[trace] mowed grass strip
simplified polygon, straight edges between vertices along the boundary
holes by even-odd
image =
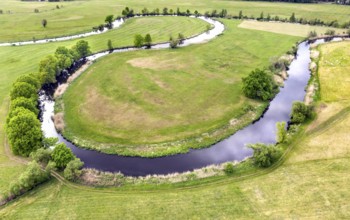
[[[165,2],[161,0],[150,1],[131,0],[126,2],[121,0],[84,0],[64,2],[43,2],[33,1],[29,2],[14,0],[2,0],[0,3],[0,9],[4,11],[0,16],[0,42],[30,40],[34,37],[37,39],[66,35],[70,35],[90,31],[92,27],[97,26],[103,23],[107,15],[112,14],[116,16],[121,15],[122,10],[127,6],[139,12],[145,7],[150,11],[156,8],[162,9],[166,7],[175,11],[178,7],[183,11],[189,9],[192,13],[196,10],[204,14],[207,11],[227,9],[229,15],[238,15],[241,9],[244,15],[249,17],[252,15],[259,18],[261,12],[264,12],[265,18],[269,13],[271,17],[278,16],[281,18],[289,18],[294,11],[297,18],[318,19],[328,22],[336,20],[341,24],[349,21],[350,8],[342,5],[326,4],[305,4],[266,2],[226,1],[218,1],[206,0],[202,1],[194,0],[169,0]],[[41,23],[42,19],[46,19],[48,22],[47,28],[43,28]],[[40,13],[34,13],[34,9],[38,9]],[[57,4],[61,9],[56,9]]]
[[[122,54],[113,54],[99,60],[84,74],[74,83],[70,86],[64,96],[65,121],[66,127],[64,133],[70,139],[87,141],[91,143],[83,146],[100,150],[110,153],[116,153],[129,154],[128,150],[141,155],[146,152],[161,151],[167,150],[168,146],[155,148],[142,147],[142,145],[188,139],[219,128],[228,124],[231,119],[238,118],[242,112],[242,108],[248,104],[257,105],[244,97],[241,91],[241,79],[254,69],[268,66],[271,57],[281,55],[290,49],[301,38],[258,31],[242,29],[237,27],[240,21],[230,20],[222,20],[226,26],[226,31],[223,35],[208,43],[174,50],[150,51],[141,51]],[[186,152],[190,146],[186,146],[181,152]],[[132,145],[125,148],[119,145]],[[98,144],[107,144],[100,148]]]
[[[316,26],[297,24],[288,23],[276,22],[261,22],[257,21],[245,20],[238,27],[243,28],[264,31],[294,36],[305,37],[307,37],[310,32],[312,31],[316,31],[316,33],[320,36],[324,35],[327,30],[334,30],[336,34],[343,34],[347,33],[347,29],[333,28],[330,27]]]
[[[349,115],[343,116],[339,115],[335,118],[344,118],[340,120],[334,120],[334,124],[328,128],[329,123],[323,123],[328,119],[338,114],[340,108],[328,108],[324,111],[319,112],[318,119],[308,127],[313,127],[314,123],[324,128],[322,132],[309,132],[293,149],[286,162],[269,174],[251,178],[242,181],[229,178],[225,182],[197,185],[189,189],[179,189],[174,185],[165,190],[154,190],[146,193],[140,185],[132,191],[126,191],[122,188],[118,189],[108,188],[70,187],[56,181],[52,181],[36,189],[29,194],[0,209],[0,218],[5,219],[47,219],[68,218],[73,219],[122,218],[162,219],[166,218],[181,219],[205,218],[226,219],[274,219],[278,218],[337,219],[348,219],[350,215],[350,205],[348,199],[350,195],[348,184],[350,180],[350,174],[348,170],[350,163],[349,153],[345,150],[350,148],[343,136],[350,126]],[[325,138],[333,136],[333,142],[310,144],[314,139]],[[320,77],[328,71],[323,72],[328,60],[324,59],[321,63]],[[340,43],[336,47],[344,47],[344,52],[350,48],[349,43]],[[334,100],[332,104],[341,105],[344,101]],[[321,85],[326,86],[330,80],[321,80]],[[343,80],[350,79],[349,72]],[[342,91],[344,84],[338,88]],[[334,76],[339,72],[333,72]]]

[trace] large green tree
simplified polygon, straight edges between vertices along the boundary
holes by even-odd
[[[55,56],[57,60],[57,64],[60,71],[61,70],[69,68],[72,64],[74,60],[74,58],[72,54],[68,48],[61,46],[57,48],[55,52]]]
[[[32,85],[25,82],[15,82],[12,87],[10,93],[11,100],[18,99],[16,98],[22,97],[31,99],[36,100],[38,97],[37,93],[37,89]]]
[[[70,148],[68,148],[64,143],[60,143],[56,145],[51,155],[52,159],[56,164],[57,168],[61,169],[66,167],[66,166],[69,162],[75,158],[75,157]]]
[[[88,42],[84,40],[81,40],[77,42],[75,46],[72,47],[72,49],[77,56],[76,58],[75,56],[76,60],[77,60],[81,58],[85,57],[91,54],[90,46],[89,46]]]
[[[38,115],[38,108],[36,107],[37,103],[37,101],[30,98],[20,97],[17,98],[11,101],[10,110],[10,112],[16,108],[21,107],[22,107],[29,110],[35,114],[36,115]]]
[[[41,129],[41,124],[36,115],[28,110],[23,110],[22,112],[18,112],[15,116],[10,119],[7,125],[7,133],[11,148],[14,154],[24,156],[28,156],[32,152],[41,147],[42,147],[42,137],[43,137]]]
[[[24,82],[30,84],[36,88],[36,89],[40,89],[41,85],[40,79],[38,74],[37,74],[31,73],[33,74],[26,74],[22,75],[16,79],[16,82]]]
[[[144,42],[144,37],[143,39],[142,35],[138,34],[134,36],[134,46],[138,48],[141,48],[142,47]]]
[[[263,100],[264,101],[271,99],[275,94],[276,93],[276,89],[275,84],[272,78],[272,76],[265,71],[263,70],[257,69],[253,71],[247,76],[248,77],[243,78],[243,91],[246,96],[250,98]]]
[[[59,70],[58,61],[56,57],[52,55],[48,55],[48,56],[41,60],[39,64],[39,71],[41,74],[41,79],[43,84],[48,83],[55,83],[56,81],[56,75],[58,74]]]
[[[271,166],[274,162],[276,162],[281,155],[281,150],[277,147],[273,145],[267,145],[259,143],[258,144],[250,145],[249,146],[250,148],[254,150],[253,159],[255,164],[260,167],[267,167]]]
[[[84,164],[79,158],[75,158],[75,159],[70,161],[67,165],[64,171],[64,177],[69,180],[72,181],[76,180],[81,174],[82,173],[81,168],[82,168]]]

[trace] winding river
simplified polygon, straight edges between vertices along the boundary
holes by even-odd
[[[59,141],[65,143],[74,153],[79,158],[84,162],[86,168],[94,168],[100,170],[114,172],[120,172],[126,175],[133,176],[142,176],[156,174],[166,174],[178,172],[183,172],[203,167],[214,164],[218,164],[229,161],[241,161],[248,157],[252,156],[252,150],[246,147],[247,144],[262,143],[270,144],[275,143],[275,137],[276,133],[275,128],[276,123],[282,121],[289,121],[290,117],[291,108],[294,101],[303,101],[305,94],[305,89],[308,83],[310,76],[309,65],[311,61],[310,56],[310,47],[308,43],[304,42],[298,46],[296,59],[291,64],[288,71],[289,77],[285,82],[285,85],[271,102],[268,109],[260,119],[252,124],[234,134],[228,138],[215,144],[209,148],[194,150],[190,150],[189,153],[157,158],[126,157],[115,155],[110,155],[91,150],[81,149],[63,138],[56,130],[53,123],[52,118],[54,110],[54,101],[49,97],[45,95],[41,95],[41,102],[43,110],[43,117],[42,128],[46,137],[58,137]],[[197,43],[202,43],[214,38],[219,35],[224,31],[224,25],[220,22],[209,19],[201,18],[214,25],[214,29],[208,32],[190,39],[185,40],[181,46],[186,46]],[[86,58],[90,60],[95,60],[110,53],[108,52],[102,52]],[[154,45],[151,49],[169,48],[169,43]],[[116,53],[137,50],[134,48],[128,48],[124,49],[117,49],[112,52]],[[322,43],[324,40],[319,40],[315,43]]]

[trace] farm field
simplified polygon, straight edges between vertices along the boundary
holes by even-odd
[[[192,173],[185,177],[187,181],[174,183],[148,182],[121,183],[115,187],[92,187],[71,182],[63,178],[64,172],[52,172],[51,179],[5,205],[0,205],[0,219],[287,219],[350,219],[349,167],[350,163],[350,100],[347,95],[350,88],[350,40],[340,42],[327,43],[316,48],[320,51],[317,74],[320,89],[315,106],[316,117],[301,126],[292,142],[284,143],[282,147],[287,149],[280,160],[269,168],[254,167],[252,159],[233,167],[232,173],[228,174],[225,166],[220,175],[203,178]],[[69,87],[62,99],[66,125],[65,135],[100,143],[95,149],[109,153],[129,155],[148,156],[154,152],[164,155],[187,152],[190,147],[204,147],[192,144],[164,147],[166,143],[174,143],[178,140],[192,140],[204,133],[215,131],[242,114],[246,106],[263,106],[268,103],[245,98],[242,92],[242,78],[257,68],[266,68],[275,58],[285,54],[296,42],[305,39],[313,29],[320,34],[331,28],[287,23],[259,22],[248,20],[218,19],[227,27],[222,35],[206,43],[176,49],[152,50],[143,50],[110,55],[98,60]],[[37,39],[85,32],[102,23],[108,14],[120,15],[122,9],[128,6],[138,11],[146,7],[150,10],[157,7],[162,11],[162,7],[203,12],[226,8],[229,14],[238,14],[241,9],[244,15],[259,17],[260,13],[289,18],[293,11],[298,17],[328,21],[338,20],[340,24],[349,21],[350,7],[331,4],[292,4],[288,3],[209,0],[152,1],[132,0],[127,3],[117,0],[79,0],[64,2],[25,2],[14,0],[1,0],[0,5],[0,42]],[[7,143],[5,123],[10,103],[10,90],[13,82],[21,75],[38,71],[38,64],[42,58],[53,53],[58,46],[72,47],[78,40],[23,46],[0,47],[0,198],[27,168],[26,159],[13,155]],[[179,32],[188,37],[204,32],[207,28],[207,23],[194,17],[168,17],[129,18],[122,27],[100,35],[84,38],[95,52],[107,49],[107,41],[112,40],[113,47],[133,46],[135,34],[151,34],[154,43],[168,41],[170,35],[177,37]],[[40,22],[44,18],[48,20],[48,27],[43,29]],[[252,117],[238,123],[250,124]],[[333,29],[338,33],[345,33],[347,29]],[[111,182],[110,175],[100,181]],[[34,9],[39,9],[39,13],[34,13]]]
[[[307,132],[296,143],[282,165],[259,176],[243,178],[230,178],[226,177],[220,180],[206,181],[200,184],[184,187],[173,185],[149,191],[144,191],[141,186],[130,189],[117,188],[97,189],[58,182],[54,180],[38,188],[22,198],[0,209],[0,217],[4,219],[34,219],[75,218],[132,218],[141,218],[152,219],[156,216],[160,218],[167,217],[176,219],[181,218],[250,218],[254,219],[269,218],[312,218],[345,219],[350,217],[348,199],[350,195],[347,185],[350,178],[347,168],[350,164],[348,142],[345,142],[350,121],[349,111],[338,111],[348,107],[349,101],[337,98],[323,99],[325,93],[334,94],[349,87],[343,83],[336,92],[323,91],[318,111],[318,118],[306,128]],[[321,84],[323,88],[334,82],[323,78],[331,72],[340,65],[348,68],[349,61],[348,50],[350,46],[349,41],[321,46],[322,53],[328,52],[326,56],[321,58],[319,75]],[[330,64],[334,56],[342,58],[342,63]],[[348,80],[349,76],[344,72],[340,72],[344,80]]]
[[[339,5],[323,4],[298,4],[259,2],[235,1],[218,1],[206,0],[202,1],[194,0],[176,0],[165,1],[157,0],[150,2],[142,0],[134,0],[128,1],[126,6],[124,1],[116,0],[83,0],[67,2],[54,2],[50,3],[40,2],[25,2],[14,0],[4,0],[0,2],[0,8],[3,12],[0,16],[0,27],[2,31],[0,38],[0,42],[30,40],[34,37],[40,39],[48,37],[63,36],[89,31],[94,27],[104,23],[106,15],[111,14],[116,16],[121,15],[121,11],[127,6],[137,11],[141,11],[145,6],[150,10],[157,8],[161,10],[166,7],[175,11],[178,7],[183,11],[188,9],[192,12],[196,10],[203,14],[207,11],[227,9],[229,15],[237,15],[241,9],[244,15],[258,17],[262,11],[266,17],[269,13],[271,17],[278,16],[282,18],[289,18],[293,12],[299,17],[305,18],[309,20],[317,18],[326,22],[330,22],[336,20],[341,24],[349,21],[348,18],[350,12],[350,8]],[[46,19],[48,22],[47,28],[43,28],[41,24],[42,19]],[[39,10],[39,13],[34,13],[35,8]],[[58,5],[60,9],[55,8]]]

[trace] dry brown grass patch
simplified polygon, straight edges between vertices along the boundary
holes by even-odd
[[[133,66],[134,67],[147,69],[158,70],[178,70],[183,69],[187,66],[181,62],[175,58],[174,58],[163,60],[157,57],[142,57],[138,58],[135,58],[127,61],[127,63]]]

